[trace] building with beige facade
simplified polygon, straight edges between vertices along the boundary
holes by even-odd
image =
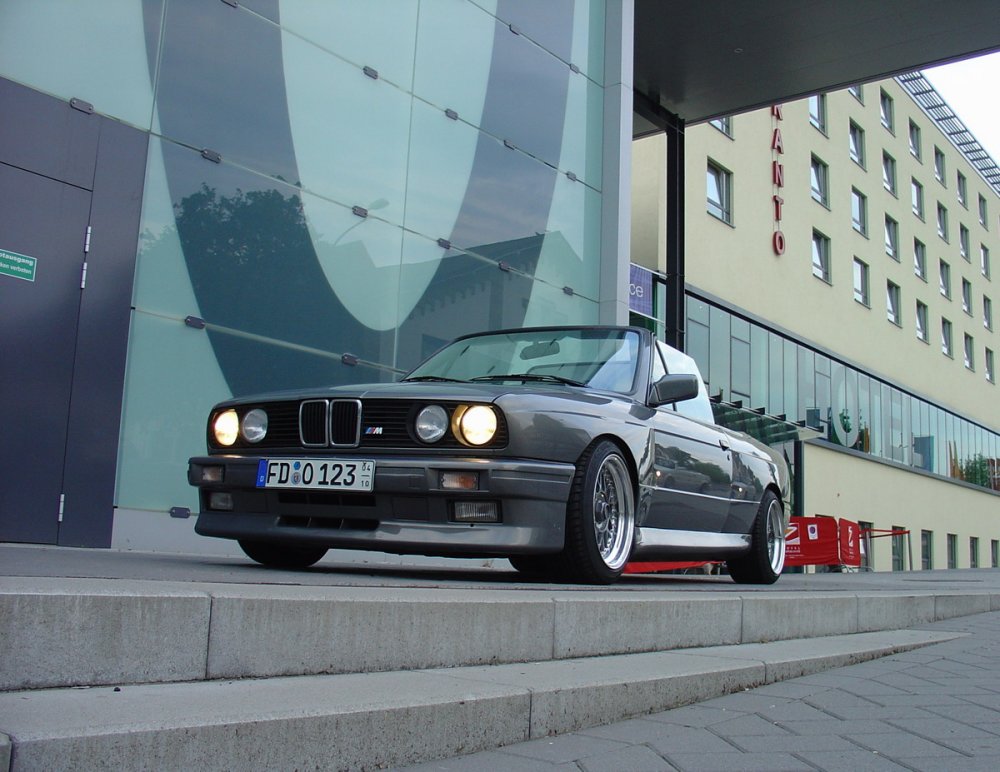
[[[1000,390],[997,373],[999,288],[991,261],[1000,260],[1000,169],[924,78],[916,72],[686,128],[684,182],[685,349],[697,360],[721,408],[740,408],[802,427],[793,460],[798,482],[795,513],[854,519],[878,531],[910,532],[869,541],[866,562],[876,570],[911,568],[927,568],[997,566],[1000,561]],[[666,272],[667,142],[661,133],[634,141],[632,262],[660,274]]]

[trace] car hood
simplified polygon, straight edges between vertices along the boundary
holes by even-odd
[[[365,384],[282,391],[232,399],[221,403],[217,407],[254,403],[300,399],[328,399],[345,398],[368,399],[398,399],[485,402],[493,402],[507,395],[554,397],[587,402],[606,402],[610,399],[627,399],[621,395],[606,394],[560,384],[507,382],[503,383],[461,383],[426,381]]]

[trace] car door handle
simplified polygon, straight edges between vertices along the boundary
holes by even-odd
[[[728,451],[730,450],[730,445],[727,439],[719,439],[719,445],[723,450]]]

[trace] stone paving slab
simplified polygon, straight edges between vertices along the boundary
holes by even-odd
[[[490,754],[489,759],[473,754],[398,771],[461,770],[465,772],[518,770],[520,761],[531,757],[535,768],[547,759],[537,748],[558,748],[558,767],[553,760],[549,769],[666,769],[681,772],[748,770],[807,770],[827,772],[915,772],[994,772],[1000,768],[1000,612],[995,611],[926,625],[922,629],[965,633],[963,637],[881,659],[755,688],[675,709],[543,740],[508,746]]]

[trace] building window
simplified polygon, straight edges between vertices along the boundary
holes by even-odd
[[[970,560],[969,565],[970,568],[979,568],[979,541],[978,537],[970,537],[969,544],[969,556]]]
[[[923,187],[916,179],[911,179],[911,192],[912,212],[922,220],[924,219],[924,204]]]
[[[883,151],[882,161],[883,179],[883,184],[886,190],[895,195],[897,194],[896,169],[896,163],[894,157]]]
[[[866,521],[859,520],[858,525],[860,534],[861,560],[860,569],[869,571],[874,570],[872,544],[872,532],[874,529],[874,523]]]
[[[992,302],[990,298],[984,295],[983,300],[983,305],[984,327],[988,330],[993,331],[993,321]]]
[[[962,302],[963,311],[972,317],[972,285],[967,279],[963,278],[961,286]]]
[[[868,232],[867,199],[861,192],[852,187],[851,199],[852,227],[861,234],[867,236]]]
[[[939,289],[941,294],[945,297],[949,299],[951,298],[951,281],[950,266],[945,260],[939,260]]]
[[[941,343],[942,353],[949,357],[953,357],[952,338],[952,325],[950,321],[943,318],[941,325]]]
[[[914,259],[914,271],[917,276],[927,282],[926,247],[919,239],[914,239],[914,247],[913,251]]]
[[[996,568],[1000,567],[1000,540],[991,540],[991,567]]]
[[[812,198],[825,206],[829,206],[829,173],[828,166],[814,155],[811,160],[811,184]]]
[[[933,532],[925,530],[921,530],[921,566],[922,570],[929,570],[933,569]]]
[[[710,124],[727,136],[732,138],[733,134],[732,129],[732,119],[729,115],[724,117],[718,118],[710,121]]]
[[[994,351],[986,347],[985,352],[985,375],[987,380],[992,383],[996,384],[996,376],[994,356]]]
[[[863,88],[862,84],[856,84],[847,88],[848,92],[853,96],[862,104],[864,104],[864,99]]]
[[[906,529],[901,526],[892,525],[891,545],[892,571],[901,571],[905,570],[905,539],[907,538]]]
[[[989,250],[986,246],[981,244],[981,272],[984,277],[990,279],[991,275],[990,260],[990,255]]]
[[[891,132],[894,132],[894,108],[893,99],[883,90],[880,91],[880,116],[882,125]]]
[[[813,275],[828,283],[831,283],[830,266],[830,240],[824,235],[814,230],[812,237],[812,257]]]
[[[911,120],[909,123],[909,148],[912,155],[919,160],[922,160],[921,135],[921,131],[919,126]]]
[[[865,149],[864,130],[857,124],[851,121],[849,128],[849,150],[851,159],[859,165],[865,167]]]
[[[916,334],[918,339],[926,343],[929,342],[929,336],[927,323],[928,317],[928,308],[925,304],[918,300],[916,303],[916,310],[915,314],[916,324]]]
[[[968,230],[964,225],[960,224],[959,232],[960,238],[959,237],[960,245],[960,255],[968,262],[971,260],[970,255],[970,235]]]
[[[707,212],[727,223],[732,223],[732,174],[710,160],[707,166]]]
[[[887,281],[886,301],[887,305],[887,320],[900,327],[902,323],[901,317],[900,296],[900,290],[899,286],[890,281]]]
[[[957,568],[957,535],[949,533],[947,536],[947,569],[953,569]]]
[[[940,237],[947,242],[949,240],[948,229],[948,216],[947,209],[938,201],[936,213],[937,232]]]
[[[965,333],[963,338],[964,360],[964,366],[973,372],[975,368],[974,355],[974,341],[973,337]]]
[[[813,126],[825,134],[827,131],[827,107],[825,94],[817,94],[808,98],[809,105],[810,121]]]
[[[936,179],[943,184],[945,184],[946,166],[945,154],[939,148],[935,146],[934,155],[934,167]]]
[[[956,185],[957,198],[960,204],[965,207],[968,208],[967,197],[967,181],[965,176],[961,172],[957,172],[957,187]]]
[[[899,249],[898,223],[891,216],[885,215],[885,248],[886,252],[890,257],[898,262],[900,260]]]
[[[866,263],[855,257],[853,267],[854,295],[854,299],[866,307],[870,307],[869,278],[869,267]]]
[[[987,202],[986,198],[979,194],[978,201],[979,219],[980,223],[983,227],[988,229],[988,217]]]

